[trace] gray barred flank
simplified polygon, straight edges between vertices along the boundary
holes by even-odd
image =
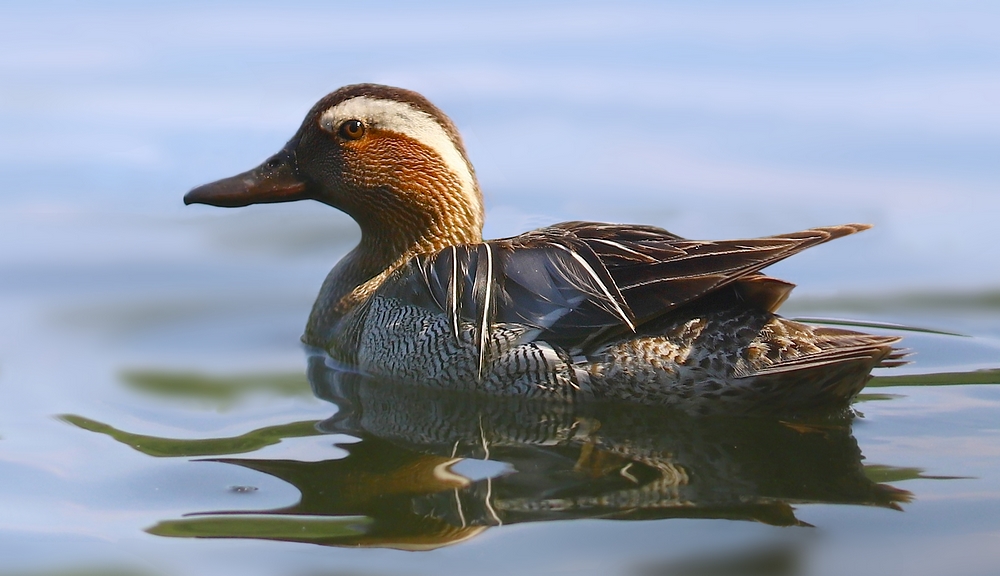
[[[626,338],[609,344],[583,358],[574,359],[557,347],[540,340],[523,341],[528,327],[496,323],[484,335],[480,327],[464,321],[459,327],[459,338],[454,338],[451,315],[377,296],[371,302],[359,345],[358,366],[369,374],[405,380],[442,389],[475,390],[496,395],[568,399],[606,398],[648,404],[677,406],[698,411],[752,404],[775,397],[786,376],[814,368],[816,379],[803,381],[796,397],[837,393],[852,397],[862,388],[867,373],[887,351],[892,339],[842,331],[818,330],[765,312],[721,310],[662,327],[662,334]],[[857,365],[855,383],[846,391],[833,380],[841,373],[826,367],[832,363],[841,366],[843,357]],[[844,356],[844,341],[852,343],[855,351]],[[764,327],[759,330],[736,328],[756,325]],[[788,364],[796,369],[781,371]],[[826,360],[832,354],[837,361]]]
[[[518,326],[495,326],[484,333],[469,323],[460,324],[459,338],[455,338],[447,315],[386,298],[374,297],[370,305],[358,349],[358,365],[363,371],[377,376],[400,377],[440,388],[485,390],[502,395],[569,397],[574,393],[573,369],[549,346],[539,342],[520,343],[526,328]]]

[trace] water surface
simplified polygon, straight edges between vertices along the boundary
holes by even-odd
[[[584,573],[603,574],[804,573],[991,574],[1000,561],[1000,252],[994,248],[1000,131],[996,8],[986,3],[848,4],[576,4],[472,10],[446,2],[417,7],[181,3],[149,7],[55,2],[7,7],[0,28],[0,424],[0,574],[291,574]],[[418,434],[347,417],[298,340],[315,293],[329,268],[358,238],[349,218],[316,204],[253,207],[238,211],[181,206],[190,187],[252,167],[282,146],[316,98],[356,80],[392,83],[424,92],[453,116],[466,138],[487,199],[489,236],[514,234],[547,223],[580,218],[656,224],[693,238],[754,236],[850,221],[875,223],[875,229],[807,252],[771,269],[799,285],[784,314],[873,325],[862,329],[904,336],[912,363],[879,372],[855,406],[858,417],[824,422],[693,422],[649,412],[513,410],[534,420],[503,419],[504,410],[419,397],[424,413],[475,414],[477,427]]]

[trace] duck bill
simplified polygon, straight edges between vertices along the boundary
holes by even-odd
[[[222,207],[240,207],[252,204],[285,202],[309,198],[307,185],[298,173],[294,154],[284,149],[258,167],[243,173],[194,188],[183,197],[186,205],[198,203]]]

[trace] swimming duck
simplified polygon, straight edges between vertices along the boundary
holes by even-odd
[[[376,377],[448,389],[567,399],[612,399],[709,411],[721,406],[741,410],[847,406],[865,384],[873,367],[900,364],[895,338],[794,322],[774,314],[794,285],[762,274],[761,269],[817,244],[867,229],[868,225],[848,224],[748,240],[694,241],[651,226],[568,221],[505,239],[482,241],[483,197],[458,131],[449,118],[419,93],[387,86],[362,84],[343,87],[320,99],[282,150],[250,171],[190,190],[183,201],[225,207],[313,199],[344,211],[360,225],[361,241],[328,273],[309,317],[303,342],[326,350],[336,362]]]

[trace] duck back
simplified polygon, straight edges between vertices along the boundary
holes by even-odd
[[[891,345],[898,339],[794,323],[773,313],[794,285],[762,275],[759,270],[809,247],[866,228],[860,224],[825,228],[750,240],[692,241],[655,227],[568,222],[512,238],[449,247],[434,254],[415,257],[389,275],[371,297],[339,319],[323,346],[338,360],[367,373],[441,388],[477,390],[496,394],[580,398],[606,398],[644,403],[688,406],[699,411],[723,406],[759,409],[832,404],[843,408],[860,391],[873,367],[899,361]]]

